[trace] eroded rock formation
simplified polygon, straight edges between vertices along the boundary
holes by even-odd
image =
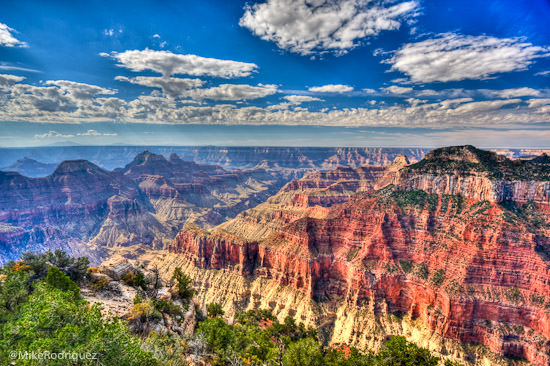
[[[414,339],[414,332],[387,320],[390,314],[407,314],[408,319],[429,331],[430,347],[444,356],[453,355],[464,361],[474,363],[484,357],[480,352],[473,355],[450,349],[445,339],[452,339],[469,344],[481,344],[497,354],[524,358],[538,365],[547,365],[550,360],[550,250],[548,206],[550,167],[526,161],[514,162],[467,146],[436,150],[420,163],[406,166],[406,162],[383,168],[340,169],[327,173],[310,174],[303,179],[288,184],[275,196],[264,203],[209,231],[189,226],[180,232],[170,249],[174,256],[171,260],[185,266],[190,274],[195,276],[204,297],[222,302],[227,310],[237,310],[256,305],[268,306],[281,315],[295,314],[319,327],[328,340],[373,346],[380,343],[384,334],[404,334]],[[241,287],[236,288],[218,276],[240,278]],[[443,338],[433,343],[434,334]],[[286,291],[287,298],[279,296]]]

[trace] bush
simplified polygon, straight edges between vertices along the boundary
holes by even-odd
[[[438,358],[431,355],[429,351],[426,349],[421,348],[412,343],[406,341],[405,337],[397,336],[393,336],[390,340],[386,341],[380,351],[376,356],[377,360],[380,365],[389,366],[437,366],[439,362]]]
[[[207,312],[209,317],[216,317],[218,316],[223,317],[224,313],[224,312],[221,305],[217,303],[211,303],[207,305]]]
[[[69,276],[66,275],[55,266],[51,266],[48,271],[45,280],[47,284],[55,288],[59,289],[63,291],[69,291],[73,293],[75,297],[78,297],[80,293],[80,289],[77,284],[72,281]]]
[[[320,366],[324,365],[324,361],[323,350],[318,342],[311,338],[304,338],[290,345],[284,355],[283,360],[283,366]]]
[[[33,273],[31,277],[36,281],[43,279],[47,274],[49,267],[52,265],[56,267],[71,278],[71,280],[78,283],[86,276],[89,265],[89,259],[85,257],[80,257],[76,259],[70,256],[65,252],[61,250],[56,250],[55,252],[47,251],[49,252],[41,253],[26,252],[21,255],[22,261],[27,265],[28,265]]]
[[[91,286],[90,286],[92,290],[96,291],[100,291],[105,289],[106,288],[107,288],[110,283],[110,280],[105,278],[100,278],[92,282]]]
[[[444,282],[445,278],[445,272],[443,269],[439,269],[433,274],[430,280],[430,282],[433,286],[438,287]]]
[[[153,299],[153,304],[156,310],[157,310],[161,313],[168,314],[174,316],[178,316],[183,317],[184,315],[182,308],[178,305],[177,305],[170,301]]]
[[[176,267],[174,271],[172,279],[176,280],[177,296],[183,300],[191,300],[195,293],[195,290],[191,287],[192,281],[190,277],[183,273],[180,267]]]
[[[412,261],[400,260],[400,263],[401,267],[405,273],[410,273],[412,269],[413,262]]]
[[[131,271],[127,273],[121,278],[123,282],[129,286],[143,288],[141,289],[145,289],[147,286],[146,280],[144,275],[141,271],[137,270],[138,271]]]
[[[414,264],[413,269],[413,274],[424,280],[428,278],[428,269],[424,263],[422,262],[420,263],[418,263]]]
[[[151,353],[142,350],[140,339],[131,335],[125,323],[115,318],[104,317],[98,304],[91,305],[79,296],[80,288],[69,276],[55,266],[43,267],[35,256],[33,265],[12,262],[0,269],[1,276],[0,289],[0,364],[5,365],[13,363],[14,359],[9,357],[9,352],[38,352],[46,350],[52,353],[83,353],[88,352],[96,358],[88,363],[109,365],[132,366],[144,365],[149,366],[161,365],[153,357]],[[45,361],[38,359],[29,359],[14,363],[35,366],[43,365]],[[69,364],[68,359],[52,360],[46,363],[53,366],[64,366]],[[48,268],[46,272],[39,275],[45,278],[37,282],[35,269]],[[76,360],[73,364],[84,364],[85,360]]]

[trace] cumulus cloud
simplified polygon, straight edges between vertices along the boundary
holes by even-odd
[[[87,101],[97,95],[111,95],[117,92],[114,90],[108,89],[93,85],[82,83],[64,80],[56,80],[54,81],[46,81],[45,84],[58,86],[62,91],[74,99]]]
[[[48,138],[74,138],[75,136],[76,135],[68,134],[63,134],[56,131],[49,131],[49,132],[42,134],[35,134],[35,138],[43,139]]]
[[[0,89],[7,88],[11,87],[12,85],[25,79],[25,77],[7,74],[0,74]]]
[[[16,31],[15,30],[7,26],[6,24],[0,23],[0,46],[9,47],[28,47],[27,43],[21,41],[14,37],[12,33]]]
[[[119,62],[118,66],[127,68],[135,72],[139,72],[149,70],[159,73],[166,77],[177,74],[196,76],[207,76],[227,78],[247,77],[257,70],[258,66],[253,63],[249,63],[211,58],[207,58],[190,54],[177,54],[167,51],[158,51],[147,49],[144,50],[130,50],[122,52],[112,52],[111,54],[101,53],[102,56],[111,57]]]
[[[356,47],[366,38],[376,36],[382,31],[399,29],[403,21],[418,15],[419,5],[418,1],[400,1],[362,0],[268,0],[266,2],[246,6],[244,14],[240,20],[239,25],[249,29],[254,34],[264,40],[274,42],[282,49],[303,55],[331,52],[338,54],[344,54]]]
[[[381,91],[382,90],[389,94],[399,94],[397,95],[409,93],[413,91],[413,88],[411,87],[405,87],[394,85],[392,85],[392,86],[384,88],[381,88]]]
[[[353,91],[354,88],[350,86],[341,84],[327,84],[329,85],[310,87],[308,90],[312,92],[329,93],[344,93]]]
[[[307,102],[322,101],[324,101],[322,99],[304,95],[287,95],[287,96],[282,97],[292,104],[296,105]]]
[[[197,79],[184,78],[164,77],[149,77],[141,76],[129,78],[124,76],[116,76],[115,80],[128,82],[154,88],[160,88],[167,97],[174,98],[182,97],[185,93],[186,90],[200,87],[204,85],[204,81]]]
[[[200,100],[204,99],[215,100],[232,101],[256,99],[268,96],[276,93],[278,89],[276,85],[265,85],[259,84],[255,86],[244,84],[221,84],[215,87],[200,89],[194,89],[182,92],[182,96]]]
[[[492,98],[512,98],[532,96],[533,97],[537,97],[542,95],[541,91],[537,90],[527,87],[520,88],[516,88],[499,90],[491,90],[481,89],[480,92],[485,95]]]
[[[468,36],[451,33],[439,34],[436,38],[406,44],[394,53],[393,57],[384,62],[392,64],[391,70],[401,72],[409,76],[411,81],[420,83],[458,81],[468,79],[486,79],[495,74],[500,73],[526,70],[531,63],[537,58],[550,56],[549,49],[533,45],[520,38],[497,38],[489,36]]]
[[[98,132],[98,131],[93,129],[89,129],[89,130],[83,133],[77,133],[77,136],[116,136],[119,134],[115,133],[104,133]]]
[[[550,121],[550,99],[532,97],[529,90],[500,93],[506,99],[475,100],[462,89],[451,92],[461,97],[431,102],[416,98],[410,98],[407,103],[390,104],[378,103],[367,107],[345,108],[323,108],[319,110],[305,108],[295,103],[313,101],[310,96],[287,95],[282,98],[288,102],[266,107],[226,104],[222,103],[190,105],[188,100],[170,98],[155,89],[150,95],[143,95],[127,101],[111,95],[114,91],[92,85],[63,81],[53,81],[41,87],[22,83],[21,77],[4,77],[6,87],[0,91],[0,121],[19,121],[69,123],[115,121],[141,123],[196,124],[229,124],[266,125],[275,124],[294,125],[420,127],[431,128],[480,126],[501,128],[508,126]],[[221,100],[243,100],[270,95],[278,92],[277,85],[245,85],[223,84],[217,87],[186,89],[189,98]],[[101,131],[92,130],[69,136],[55,131],[39,134],[37,138],[99,136]],[[512,97],[522,94],[530,99]]]
[[[549,106],[550,108],[550,98],[541,98],[539,99],[530,99],[528,102],[530,108],[537,108],[543,106]]]

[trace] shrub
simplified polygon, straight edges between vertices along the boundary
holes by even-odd
[[[224,312],[221,305],[217,303],[211,303],[207,305],[207,312],[209,317],[213,317],[222,316],[224,315]]]
[[[289,346],[283,357],[283,366],[324,366],[324,361],[323,350],[318,342],[311,338],[305,338],[294,343]]]
[[[107,288],[110,283],[110,280],[105,278],[100,278],[92,282],[91,286],[90,286],[92,290],[96,291],[100,291],[105,289],[106,288]]]
[[[183,273],[180,267],[176,267],[174,271],[172,279],[176,281],[177,295],[183,300],[191,300],[195,293],[195,290],[191,287],[192,281],[190,277]]]
[[[141,287],[139,288],[145,289],[147,285],[146,282],[144,274],[140,271],[139,270],[137,271],[131,271],[122,276],[122,281],[129,286],[136,287]]]
[[[405,338],[400,336],[395,336],[386,341],[376,357],[380,365],[429,366],[437,366],[440,360],[436,357],[432,356],[428,350],[419,347],[412,343],[407,342]]]
[[[51,266],[48,271],[45,280],[47,284],[63,291],[69,291],[73,293],[75,297],[78,297],[80,293],[80,289],[76,283],[71,280],[69,276],[66,275],[55,266]]]
[[[430,282],[433,286],[438,287],[444,282],[445,278],[445,272],[443,269],[439,269],[433,274],[430,280]]]
[[[25,252],[21,256],[21,258],[24,263],[29,266],[33,273],[32,275],[32,279],[37,281],[43,279],[47,274],[49,267],[52,265],[56,267],[61,271],[70,277],[72,281],[77,282],[81,281],[87,274],[89,266],[89,259],[86,257],[72,258],[65,252],[61,250],[57,250],[54,252],[49,251],[44,253]]]
[[[412,269],[413,262],[412,261],[400,260],[400,263],[401,267],[405,273],[410,273]]]
[[[414,274],[420,278],[423,279],[427,279],[428,277],[428,270],[426,265],[422,262],[420,263],[415,263],[413,267],[413,274]]]

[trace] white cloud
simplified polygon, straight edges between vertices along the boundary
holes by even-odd
[[[128,101],[112,96],[101,96],[113,94],[113,90],[86,84],[63,81],[53,81],[44,86],[35,86],[22,83],[22,77],[2,75],[6,86],[0,91],[0,121],[19,121],[69,123],[112,121],[141,123],[255,125],[295,125],[416,127],[433,128],[491,126],[501,128],[523,124],[550,122],[550,98],[511,98],[516,92],[505,92],[498,96],[508,95],[510,99],[475,100],[467,94],[476,96],[482,92],[458,89],[441,92],[462,97],[429,102],[418,98],[410,98],[406,104],[378,103],[356,108],[324,108],[320,110],[305,108],[295,103],[312,101],[309,96],[287,95],[282,98],[289,102],[266,107],[225,104],[207,104],[189,105],[190,100],[175,99],[165,96],[158,90]],[[223,84],[218,87],[186,90],[188,98],[221,100],[244,100],[258,98],[279,92],[275,85],[245,85]],[[96,136],[103,132],[92,130],[69,136],[54,132],[38,135],[37,138]],[[520,93],[528,96],[534,93],[528,90]]]
[[[93,85],[82,83],[64,80],[57,80],[53,81],[49,80],[51,81],[46,81],[45,85],[53,85],[57,86],[64,92],[71,97],[77,100],[82,100],[86,101],[92,98],[97,95],[111,95],[117,92],[114,90],[108,89]]]
[[[24,67],[17,66],[11,65],[7,63],[0,63],[0,70],[4,70],[19,71],[36,73],[40,73],[41,71]]]
[[[536,76],[550,76],[550,70],[546,71],[543,71],[535,73]]]
[[[77,133],[77,136],[116,136],[119,134],[115,133],[104,133],[98,132],[98,131],[93,129],[89,129],[89,130],[83,133]]]
[[[120,28],[116,29],[113,28],[103,29],[103,33],[105,36],[112,37],[116,35],[120,34],[124,31]]]
[[[302,103],[318,101],[323,101],[322,99],[304,95],[288,95],[283,97],[285,99],[291,103],[297,105]]]
[[[310,87],[308,90],[312,92],[329,93],[344,93],[353,91],[354,88],[350,86],[341,84],[330,84],[322,86]]]
[[[491,98],[513,98],[529,96],[537,97],[542,95],[541,91],[537,90],[527,87],[521,87],[523,88],[518,88],[498,90],[492,90],[480,89],[479,91],[483,94]]]
[[[531,99],[528,101],[530,109],[531,108],[535,108],[543,106],[550,106],[550,98],[541,98],[539,99]]]
[[[158,51],[146,49],[144,50],[131,50],[123,52],[113,52],[110,54],[100,53],[101,56],[109,56],[115,59],[119,62],[118,66],[124,67],[135,72],[150,70],[157,72],[166,77],[177,74],[196,76],[209,76],[225,78],[247,77],[257,70],[258,66],[253,63],[249,63],[211,58],[207,58],[190,54],[177,54],[167,51]]]
[[[276,85],[266,85],[258,84],[258,86],[253,86],[245,84],[221,84],[215,87],[202,89],[193,89],[183,92],[182,95],[190,98],[199,100],[206,99],[215,100],[232,101],[256,99],[268,96],[276,93],[278,89]]]
[[[117,76],[114,80],[123,81],[154,88],[160,88],[167,97],[172,98],[176,98],[184,96],[186,90],[200,87],[204,85],[204,81],[197,79],[167,77],[149,77],[141,76],[129,78],[124,76]]]
[[[7,74],[0,74],[0,90],[5,88],[9,88],[10,87],[16,83],[21,81],[25,79],[25,77]]]
[[[436,91],[431,89],[421,89],[423,90],[418,90],[416,93],[417,96],[438,96],[439,94],[440,93]]]
[[[362,91],[368,94],[375,94],[376,92],[376,90],[369,88],[363,88]]]
[[[15,30],[7,26],[6,24],[0,23],[0,46],[9,47],[28,47],[27,43],[23,42],[19,40],[13,36],[12,32],[15,32]]]
[[[412,18],[418,14],[419,4],[416,0],[403,2],[367,0],[267,0],[266,2],[245,7],[245,12],[240,20],[239,25],[247,28],[263,40],[275,42],[279,48],[303,55],[330,52],[337,54],[343,54],[358,46],[362,40],[378,35],[382,31],[399,29],[404,20]]]
[[[409,93],[413,91],[413,88],[411,87],[405,87],[394,85],[392,85],[392,86],[384,88],[380,88],[387,93],[392,94],[399,94],[397,95]]]
[[[434,38],[415,43],[408,43],[394,53],[393,57],[385,62],[392,64],[391,70],[401,72],[409,76],[411,81],[420,83],[457,81],[468,79],[485,79],[495,74],[500,73],[526,70],[535,58],[550,56],[549,49],[533,45],[519,38],[497,38],[489,36],[467,36],[451,33],[446,33]]]
[[[64,134],[54,131],[49,131],[48,133],[40,134],[35,134],[35,138],[43,139],[46,138],[74,138],[75,136],[76,135],[68,134]]]

